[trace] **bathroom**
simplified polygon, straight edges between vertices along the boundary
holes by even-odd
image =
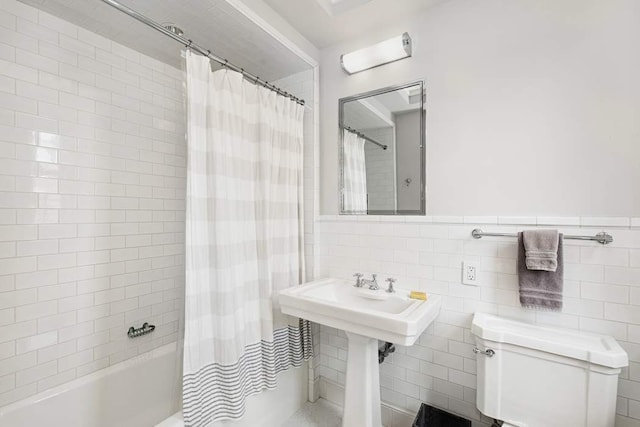
[[[294,426],[411,427],[425,404],[481,427],[507,422],[512,425],[640,427],[640,81],[640,2],[633,0],[185,0],[1,0],[0,5],[0,426]],[[198,291],[189,291],[198,234],[190,182],[207,175],[191,174],[199,159],[195,144],[211,155],[217,132],[203,132],[193,120],[201,80],[191,77],[196,63],[202,76],[227,76],[246,93],[257,87],[266,102],[284,102],[295,114],[295,172],[295,246],[295,285],[332,278],[350,284],[377,275],[378,294],[398,298],[407,290],[428,295],[422,305],[439,304],[420,333],[405,341],[373,336],[362,353],[370,356],[373,337],[396,344],[380,365],[355,362],[349,327],[288,313],[285,299],[273,291],[274,326],[285,313],[296,319],[280,330],[301,337],[286,364],[269,373],[269,385],[228,397],[242,402],[225,416],[208,407],[210,416],[191,419],[183,354],[207,341],[188,333]],[[614,388],[601,387],[597,411],[584,409],[585,422],[507,420],[487,411],[487,396],[479,396],[482,364],[497,360],[479,344],[476,313],[535,326],[539,329],[606,336],[621,355],[609,378]],[[367,131],[363,157],[404,156],[382,180],[373,166],[366,169],[368,200],[346,190],[345,143],[356,133],[348,131],[350,105],[380,105],[391,92],[400,93],[422,113],[413,127],[414,155],[403,156],[397,139]],[[522,307],[519,293],[517,232],[549,229],[563,233],[561,310]],[[401,56],[350,71],[348,58],[387,41],[398,44]],[[217,233],[243,230],[236,217],[208,221]],[[570,392],[552,408],[562,413],[582,400]],[[521,396],[525,420],[543,402]],[[373,206],[375,194],[391,191],[392,205]],[[232,205],[232,193],[248,190],[240,183],[221,198]],[[254,221],[255,228],[283,226],[280,221]],[[501,391],[511,395],[527,385],[515,383]],[[585,393],[586,387],[567,381],[568,390]],[[374,381],[364,387],[347,387],[347,382]],[[549,391],[548,384],[529,385],[535,390]],[[571,238],[603,236],[601,242]],[[201,320],[217,314],[200,312]]]

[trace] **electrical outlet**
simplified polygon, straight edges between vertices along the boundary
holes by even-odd
[[[477,263],[467,262],[463,262],[462,269],[462,284],[477,286],[478,284],[478,277],[479,269]]]

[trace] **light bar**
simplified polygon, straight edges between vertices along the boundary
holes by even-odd
[[[401,35],[384,41],[374,45],[345,54],[341,55],[341,65],[344,71],[348,74],[352,74],[382,65],[412,56],[411,38],[406,32]]]

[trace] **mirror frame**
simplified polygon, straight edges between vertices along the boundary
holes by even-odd
[[[420,208],[416,210],[397,211],[397,209],[392,213],[375,213],[371,215],[426,215],[426,135],[425,86],[424,80],[419,80],[404,84],[386,87],[342,98],[339,99],[339,113],[338,126],[339,136],[338,140],[339,150],[339,190],[340,206],[339,215],[358,215],[357,213],[344,210],[344,199],[343,194],[344,184],[343,133],[344,123],[343,116],[345,103],[403,89],[414,86],[419,85],[422,95],[420,103],[420,110],[422,113],[420,116],[420,166],[421,170],[420,177]]]

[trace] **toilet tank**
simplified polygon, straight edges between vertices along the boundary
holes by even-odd
[[[615,422],[618,374],[628,365],[627,355],[614,338],[572,330],[529,324],[480,313],[475,313],[471,329],[478,349],[477,358],[477,408],[485,415],[515,426],[542,427],[613,427]]]

